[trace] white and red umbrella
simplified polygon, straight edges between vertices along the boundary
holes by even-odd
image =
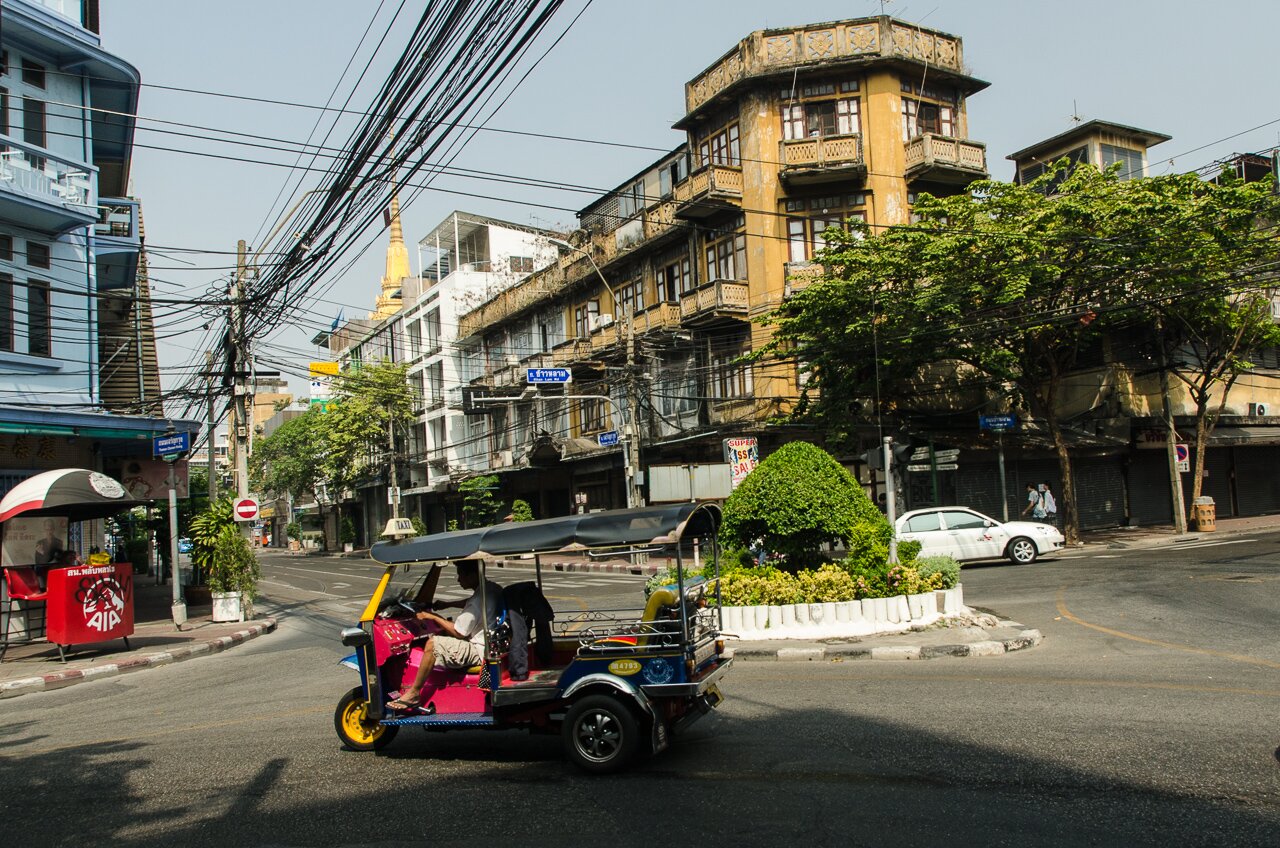
[[[145,503],[132,498],[118,481],[102,473],[85,469],[67,468],[40,473],[19,483],[0,500],[0,523],[18,515],[37,516],[63,516],[76,520],[87,520],[109,516]]]

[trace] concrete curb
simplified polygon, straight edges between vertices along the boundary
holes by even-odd
[[[666,568],[656,565],[636,565],[612,563],[548,562],[543,561],[542,566],[543,571],[628,574],[649,577],[654,576]],[[499,559],[490,562],[488,566],[500,568],[534,569],[533,559]]]
[[[0,682],[0,699],[15,697],[36,692],[60,689],[76,684],[169,664],[223,651],[229,648],[275,630],[277,623],[274,618],[267,618],[240,631],[205,642],[193,643],[159,653],[126,659],[119,662],[86,668]]]
[[[1016,622],[1002,621],[1000,627],[1019,629],[1017,635],[1001,640],[988,640],[966,643],[931,645],[893,646],[838,645],[771,648],[739,648],[730,646],[727,652],[736,659],[747,661],[775,661],[798,662],[858,660],[904,661],[930,659],[942,657],[974,657],[995,656],[1037,646],[1042,643],[1043,637],[1039,629],[1030,629]]]

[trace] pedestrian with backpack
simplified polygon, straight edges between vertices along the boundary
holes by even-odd
[[[1044,513],[1044,519],[1047,523],[1057,526],[1057,508],[1056,501],[1052,492],[1050,483],[1046,481],[1039,485],[1039,492],[1041,497]]]
[[[1045,519],[1044,501],[1038,488],[1036,483],[1027,482],[1026,486],[1027,492],[1027,498],[1026,505],[1022,511],[1020,516],[1027,516],[1029,513],[1033,519],[1040,520]]]

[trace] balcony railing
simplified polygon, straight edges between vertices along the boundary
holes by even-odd
[[[98,221],[95,225],[94,230],[96,236],[135,241],[139,238],[138,221],[138,206],[137,202],[116,198],[101,198],[98,208]]]
[[[44,150],[12,139],[7,139],[0,146],[0,195],[16,195],[46,206],[47,213],[36,216],[25,216],[25,222],[38,228],[62,231],[97,221],[94,170],[92,166],[63,159]]]
[[[615,322],[591,332],[590,338],[590,347],[592,352],[600,351],[615,345],[619,340],[618,326]]]
[[[741,202],[743,187],[742,167],[714,164],[693,173],[685,180],[675,186],[673,194],[677,205],[676,214],[685,217],[704,217]]]
[[[680,304],[681,317],[685,321],[724,316],[746,316],[749,308],[749,289],[746,283],[733,281],[715,280],[704,284],[696,289],[683,295]]]
[[[633,317],[634,332],[638,335],[656,331],[678,329],[681,318],[680,304],[676,302],[663,302],[655,305]]]
[[[568,340],[554,348],[552,352],[553,363],[557,367],[563,367],[590,357],[591,347],[589,340],[576,338]]]
[[[860,134],[847,134],[798,139],[784,140],[780,142],[780,158],[784,171],[788,169],[813,169],[846,166],[857,166],[863,164],[862,148]]]
[[[905,146],[905,172],[909,179],[922,176],[951,181],[963,181],[986,176],[985,144],[930,133],[926,133],[907,142]]]
[[[789,262],[785,264],[785,278],[784,295],[788,297],[823,279],[825,274],[825,268],[821,263],[809,261]]]

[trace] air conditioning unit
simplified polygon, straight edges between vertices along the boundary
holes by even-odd
[[[511,466],[514,464],[513,459],[513,452],[509,449],[496,452],[496,467],[502,468]]]
[[[1268,406],[1264,403],[1250,403],[1248,408],[1250,417],[1265,417],[1269,415]]]
[[[614,319],[612,314],[600,314],[589,316],[588,323],[588,330],[592,332],[608,326],[612,324]]]

